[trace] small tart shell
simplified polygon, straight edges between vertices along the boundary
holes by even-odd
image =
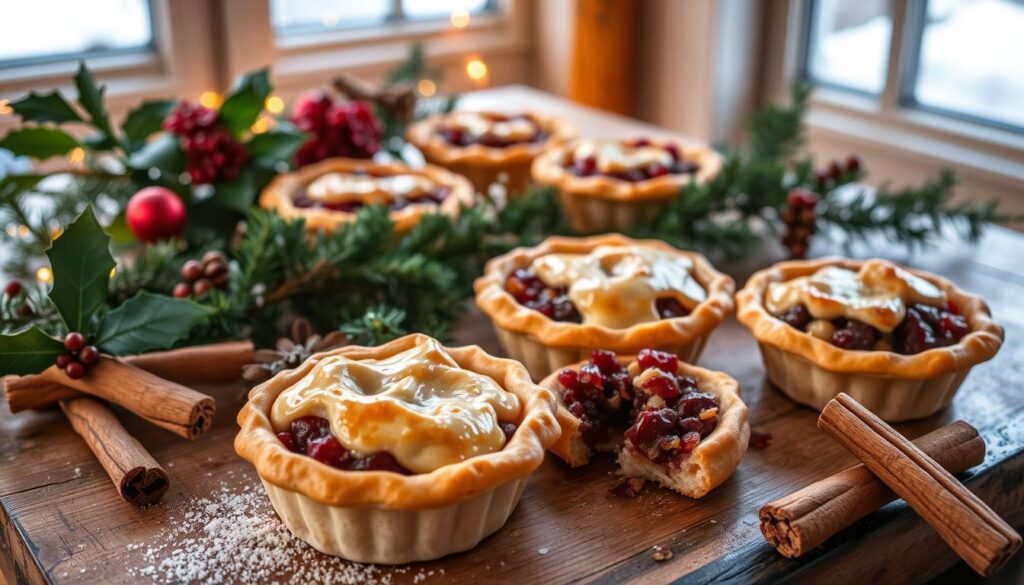
[[[484,274],[474,282],[476,304],[492,319],[496,333],[506,352],[515,359],[524,363],[536,380],[560,368],[586,358],[592,349],[607,349],[623,355],[632,355],[645,348],[668,351],[689,362],[695,361],[703,349],[709,335],[733,310],[734,281],[729,277],[715,270],[702,254],[679,250],[663,242],[655,240],[634,240],[617,233],[583,238],[550,237],[538,246],[530,248],[519,248],[487,262]],[[701,303],[687,316],[642,323],[625,329],[614,329],[599,325],[554,321],[520,304],[505,288],[506,277],[515,269],[528,266],[535,258],[554,253],[586,254],[598,246],[651,247],[690,259],[693,263],[693,276],[707,293],[707,299]]]
[[[581,141],[568,142],[548,150],[534,160],[531,171],[534,183],[555,187],[561,208],[574,231],[585,232],[629,230],[638,223],[656,216],[666,209],[683,187],[691,183],[702,184],[712,180],[722,169],[722,156],[708,147],[690,146],[678,141],[650,140],[657,146],[675,144],[685,160],[698,164],[700,168],[695,174],[669,174],[641,181],[633,182],[603,175],[577,176],[566,167],[566,161]]]
[[[470,548],[503,525],[517,504],[529,475],[543,462],[545,452],[561,433],[555,416],[556,400],[552,393],[533,384],[523,366],[510,360],[494,358],[476,346],[444,348],[461,367],[493,378],[502,388],[518,396],[523,408],[516,432],[502,450],[474,457],[424,474],[404,476],[392,472],[339,470],[287,449],[275,435],[268,415],[277,396],[303,378],[323,357],[340,355],[353,359],[378,359],[400,353],[429,338],[416,333],[377,347],[348,346],[312,356],[296,369],[284,371],[250,391],[248,401],[237,416],[241,429],[234,442],[236,453],[254,465],[279,515],[292,532],[321,551],[361,562],[398,563],[430,559]]]
[[[971,368],[994,357],[1004,340],[1004,330],[993,321],[990,310],[982,298],[959,289],[950,281],[930,273],[904,268],[941,288],[968,321],[972,331],[955,345],[927,350],[914,355],[903,355],[888,351],[858,351],[842,349],[812,335],[795,329],[769,313],[763,303],[769,284],[811,274],[827,266],[838,266],[857,271],[864,261],[830,257],[815,260],[782,262],[754,274],[736,296],[739,321],[749,328],[760,345],[768,378],[792,399],[820,410],[830,400],[841,392],[846,392],[887,421],[900,421],[926,417],[946,407]]]
[[[736,380],[726,374],[679,362],[677,374],[694,377],[701,391],[715,394],[719,399],[719,419],[716,427],[683,461],[682,467],[668,470],[665,465],[652,462],[623,448],[619,449],[620,474],[654,480],[689,497],[700,498],[730,477],[742,459],[748,447],[750,431],[747,407],[740,397],[740,389]],[[557,417],[562,429],[561,436],[549,450],[573,468],[589,462],[591,451],[579,433],[580,420],[568,411],[561,399],[557,373],[553,373],[540,382],[540,386],[559,396]],[[587,362],[583,361],[568,367],[577,370]],[[631,358],[619,356],[620,363],[629,362]]]
[[[423,215],[430,213],[441,213],[455,219],[463,208],[475,205],[475,198],[472,186],[465,178],[435,166],[428,165],[421,169],[414,169],[400,163],[378,163],[368,160],[340,158],[333,158],[309,165],[291,173],[279,175],[261,193],[259,203],[264,209],[273,210],[286,219],[303,217],[307,231],[333,231],[338,225],[354,221],[357,213],[319,208],[298,208],[293,203],[293,198],[315,180],[329,173],[362,170],[382,175],[415,174],[426,177],[439,186],[450,189],[448,197],[441,204],[411,204],[401,209],[389,211],[389,218],[394,222],[396,231],[404,232],[415,226]]]
[[[506,147],[493,147],[480,144],[457,146],[450,144],[439,134],[438,129],[451,115],[465,112],[434,115],[409,126],[406,132],[406,139],[421,151],[428,162],[448,169],[470,180],[477,192],[487,194],[491,184],[498,182],[506,185],[509,195],[518,195],[525,191],[530,182],[530,167],[535,157],[545,150],[574,136],[576,131],[569,123],[558,118],[532,113],[527,114],[539,128],[548,133],[547,139],[542,142],[514,144]],[[479,112],[485,115],[508,115],[496,112]]]

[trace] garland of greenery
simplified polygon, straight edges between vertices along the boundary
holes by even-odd
[[[345,332],[359,342],[378,343],[414,330],[446,338],[486,260],[517,245],[533,244],[552,234],[571,234],[551,189],[537,188],[500,210],[488,201],[463,211],[457,219],[428,214],[409,233],[397,234],[383,207],[362,208],[353,222],[311,239],[300,220],[291,221],[251,206],[259,190],[275,173],[286,169],[304,136],[282,121],[263,135],[249,132],[271,90],[265,69],[242,77],[228,93],[220,111],[250,155],[242,175],[203,194],[181,180],[181,147],[159,128],[173,102],[147,102],[132,111],[116,131],[103,107],[102,92],[84,67],[76,77],[77,109],[56,93],[30,95],[10,105],[29,124],[0,138],[0,147],[34,159],[65,155],[78,147],[86,151],[85,164],[61,190],[41,191],[44,175],[11,175],[0,179],[0,214],[29,231],[4,237],[19,248],[5,272],[28,278],[39,261],[39,249],[50,245],[54,219],[85,209],[48,251],[54,285],[29,286],[18,304],[4,296],[0,315],[0,373],[29,373],[52,363],[60,336],[78,326],[106,352],[121,355],[162,347],[247,337],[265,345],[278,336],[285,317],[301,317]],[[788,193],[796,187],[817,188],[812,160],[800,157],[808,89],[795,87],[789,105],[770,105],[750,119],[748,149],[727,152],[722,171],[710,183],[684,187],[667,212],[637,227],[628,235],[659,239],[720,258],[741,256],[777,233]],[[951,204],[953,177],[949,171],[919,187],[848,195],[841,188],[861,177],[861,169],[839,176],[821,196],[816,222],[829,233],[856,239],[883,233],[890,241],[912,246],[930,243],[947,225],[974,241],[989,222],[1015,220],[999,213],[994,205]],[[120,213],[130,193],[152,183],[173,188],[189,205],[190,225],[182,240],[142,246],[126,236]],[[229,285],[195,302],[168,297],[185,261],[197,258],[210,249],[227,249],[231,258]],[[71,315],[63,299],[71,274],[89,275],[89,312]],[[33,219],[25,201],[41,192],[53,205],[47,217]],[[394,75],[395,80],[410,80],[425,74],[423,59],[415,56]],[[91,203],[116,209],[106,234],[95,220]],[[84,126],[94,133],[80,141],[61,128],[67,124]],[[158,326],[144,327],[142,316],[157,309],[162,318]],[[111,280],[111,237],[121,260]],[[94,250],[73,261],[61,249]],[[402,135],[391,120],[385,134],[395,141]]]

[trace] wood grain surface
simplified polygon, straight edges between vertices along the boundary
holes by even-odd
[[[854,457],[816,428],[816,412],[796,404],[765,382],[757,346],[747,331],[731,318],[712,337],[700,365],[728,372],[741,382],[753,430],[772,433],[771,446],[749,452],[732,478],[699,502],[648,486],[636,499],[615,498],[607,492],[616,481],[614,460],[605,456],[584,469],[570,470],[551,456],[531,479],[519,507],[504,528],[469,552],[413,567],[417,570],[444,569],[443,576],[428,578],[427,582],[605,583],[824,580],[831,582],[901,582],[926,580],[953,565],[957,557],[901,500],[890,504],[799,560],[785,559],[764,542],[758,529],[758,507],[855,463]],[[222,489],[259,488],[255,472],[233,452],[234,416],[244,399],[245,388],[239,384],[196,387],[216,398],[218,415],[212,428],[196,442],[186,441],[120,412],[125,425],[169,472],[172,485],[161,505],[139,510],[119,498],[99,464],[57,411],[17,414],[0,411],[0,567],[9,583],[145,583],[130,572],[143,562],[137,546],[157,545],[184,501]],[[983,295],[1007,332],[1005,345],[995,359],[973,370],[950,408],[926,420],[896,426],[911,438],[961,418],[978,428],[989,447],[984,464],[959,478],[1017,529],[1024,527],[1024,280],[1024,236],[996,227],[975,247],[954,243],[910,254],[884,244],[851,249],[852,256],[880,255],[949,277],[962,287]],[[650,127],[578,107],[524,88],[506,88],[469,95],[469,107],[537,108],[572,118],[591,135],[656,134]],[[457,343],[478,343],[492,353],[501,354],[486,317],[470,307],[455,333]],[[742,283],[752,271],[780,258],[772,244],[755,257],[720,266]],[[651,548],[659,544],[674,551],[671,561],[654,562]],[[413,582],[416,571],[393,574],[394,583]],[[840,251],[818,243],[810,250],[814,256]]]

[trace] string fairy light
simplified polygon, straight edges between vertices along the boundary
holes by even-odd
[[[219,108],[222,102],[222,98],[219,93],[212,91],[205,91],[200,94],[199,100],[200,104],[208,108],[214,109]]]
[[[430,97],[435,94],[437,89],[435,84],[432,80],[428,79],[423,79],[418,82],[417,86],[417,90],[420,95],[424,97]]]
[[[44,283],[52,283],[53,279],[53,275],[51,269],[46,266],[42,266],[36,271],[35,276],[38,281]]]
[[[485,81],[488,76],[488,67],[482,59],[478,57],[474,57],[466,63],[465,70],[468,77],[476,82]]]
[[[452,11],[450,17],[450,21],[453,26],[460,29],[465,28],[470,24],[470,12],[464,8],[459,8]]]
[[[276,114],[282,112],[284,109],[284,103],[283,99],[277,96],[269,96],[265,101],[264,107],[269,113]]]

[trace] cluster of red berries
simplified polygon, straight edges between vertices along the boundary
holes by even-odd
[[[164,129],[182,138],[187,161],[186,168],[193,184],[206,184],[235,178],[247,160],[247,151],[232,135],[229,131],[218,124],[219,116],[217,111],[184,101],[164,120]]]
[[[781,242],[788,250],[791,258],[800,259],[805,257],[809,246],[810,236],[815,232],[816,206],[819,200],[818,195],[804,188],[795,188],[789,192],[786,206],[782,213],[781,219],[786,226],[786,231],[781,238]]]
[[[842,182],[852,180],[858,177],[863,166],[863,160],[858,154],[850,154],[844,163],[838,160],[832,160],[824,169],[820,169],[814,172],[815,187],[818,192],[824,193],[836,187]]]
[[[290,119],[295,126],[310,135],[310,139],[300,147],[295,156],[295,164],[300,167],[331,157],[370,158],[379,150],[382,133],[382,126],[366,103],[358,101],[337,101],[326,92],[309,92],[296,99]]]
[[[12,301],[19,298],[21,296],[24,289],[20,281],[14,280],[10,280],[5,286],[3,290],[5,295]],[[16,309],[18,314],[22,317],[31,317],[34,312],[26,297]]]
[[[227,259],[223,252],[214,250],[206,253],[200,261],[192,260],[187,261],[182,267],[181,273],[183,281],[174,286],[173,297],[184,298],[193,296],[198,297],[204,297],[211,288],[225,289],[228,283],[229,275]]]
[[[97,346],[87,344],[84,336],[78,332],[69,332],[62,341],[67,352],[57,356],[55,362],[58,368],[62,369],[70,379],[80,379],[85,375],[87,368],[97,363],[101,357]]]

